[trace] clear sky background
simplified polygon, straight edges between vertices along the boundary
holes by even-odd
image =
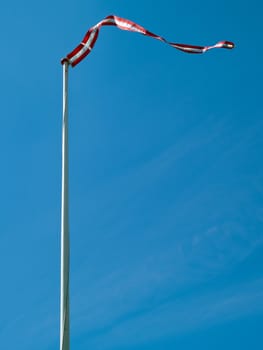
[[[262,6],[259,1],[224,0],[220,1],[120,1],[53,1],[11,0],[2,2],[0,14],[1,42],[1,102],[0,157],[1,161],[0,202],[0,338],[1,350],[54,350],[59,349],[60,236],[62,68],[59,60],[78,44],[88,29],[110,13],[133,20],[174,42],[209,45],[221,40],[236,42],[236,50],[215,50],[202,55],[188,55],[152,39],[113,28],[103,28],[93,52],[79,66],[69,71],[70,167],[71,301],[71,349],[119,350],[262,349],[263,301],[263,263],[262,66]]]

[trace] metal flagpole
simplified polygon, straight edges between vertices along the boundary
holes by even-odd
[[[60,312],[60,350],[70,350],[69,318],[69,257],[70,253],[69,240],[69,215],[68,192],[68,62],[63,62],[63,113],[62,136],[62,186],[61,209],[61,279]]]

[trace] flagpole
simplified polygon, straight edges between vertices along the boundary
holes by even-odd
[[[61,61],[63,68],[63,115],[62,138],[62,190],[61,213],[61,289],[60,312],[60,350],[70,350],[69,294],[69,258],[70,254],[69,237],[69,215],[68,192],[68,71],[69,63],[73,67],[81,61],[90,53],[96,42],[100,28],[106,25],[116,26],[120,29],[139,33],[159,40],[179,50],[189,53],[203,53],[211,49],[220,48],[233,49],[235,45],[231,42],[227,41],[223,41],[211,46],[200,46],[172,43],[160,36],[150,32],[136,23],[113,15],[107,17],[96,25],[89,29],[81,43]]]
[[[68,63],[66,60],[63,64],[63,109],[62,132],[62,186],[61,209],[61,283],[60,306],[60,350],[70,350],[69,318],[69,258],[70,254],[69,239],[69,216],[68,183]]]

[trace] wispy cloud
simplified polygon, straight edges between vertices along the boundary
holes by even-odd
[[[215,276],[223,272],[230,265],[236,264],[246,258],[255,249],[262,244],[262,241],[254,242],[254,245],[243,245],[235,247],[235,243],[231,242],[231,232],[220,232],[220,227],[211,227],[203,235],[195,236],[188,240],[181,240],[181,242],[166,246],[151,252],[152,256],[141,257],[137,263],[126,264],[118,269],[96,280],[90,280],[88,286],[84,280],[78,283],[82,284],[81,292],[73,295],[72,301],[73,309],[72,318],[73,332],[83,333],[91,340],[103,337],[109,337],[107,344],[111,337],[121,339],[118,333],[124,334],[129,341],[142,328],[149,327],[149,333],[144,333],[145,337],[153,338],[187,331],[210,322],[222,322],[240,313],[240,315],[255,311],[262,295],[259,288],[263,286],[263,280],[258,280],[249,284],[237,285],[230,287],[219,286],[219,291],[210,286],[207,291],[204,285]]]
[[[240,185],[236,186],[236,177],[232,175],[230,183],[215,175],[227,164],[230,170],[234,172],[228,158],[241,159],[246,147],[238,137],[233,143],[231,137],[218,158],[213,154],[210,158],[205,156],[214,142],[220,143],[221,133],[231,134],[232,130],[222,122],[218,123],[214,121],[210,124],[197,126],[177,140],[169,149],[144,163],[121,174],[90,193],[90,202],[83,204],[83,219],[92,232],[87,244],[83,249],[83,258],[75,267],[72,300],[72,320],[73,332],[86,334],[94,349],[108,349],[103,344],[121,345],[126,343],[141,342],[168,335],[177,334],[208,325],[262,310],[262,305],[257,309],[262,294],[258,291],[263,284],[261,279],[249,284],[227,286],[220,286],[219,291],[214,289],[212,280],[231,271],[241,262],[245,260],[262,243],[260,209],[254,200],[247,201],[253,197],[255,189],[252,185],[247,189],[242,185],[248,178],[239,176]],[[158,193],[158,187],[167,192],[167,198],[171,190],[173,195],[170,201],[163,201],[162,193]],[[188,166],[189,161],[199,169],[195,174]],[[246,135],[246,142],[251,141],[255,128]],[[201,162],[195,164],[195,154]],[[255,219],[258,226],[254,229]]]
[[[232,288],[224,288],[219,291],[215,290],[200,295],[182,297],[166,302],[151,310],[144,310],[140,313],[128,315],[126,319],[122,318],[121,322],[116,322],[93,334],[87,334],[87,344],[91,343],[94,349],[109,349],[115,346],[129,346],[151,341],[168,336],[174,336],[202,328],[206,328],[216,324],[232,320],[252,314],[262,313],[263,309],[263,280],[259,279],[251,283],[239,285]]]

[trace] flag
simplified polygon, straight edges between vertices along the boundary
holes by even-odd
[[[81,43],[71,52],[67,56],[60,61],[63,65],[66,61],[73,67],[77,65],[80,62],[90,53],[94,46],[98,37],[99,31],[102,26],[115,26],[122,30],[128,30],[126,31],[136,32],[141,34],[161,41],[177,49],[187,53],[200,54],[205,52],[211,49],[218,48],[223,48],[230,49],[234,48],[234,43],[227,41],[221,41],[211,46],[201,46],[182,44],[170,42],[166,40],[166,39],[151,32],[139,25],[131,21],[114,15],[110,15],[105,18],[94,26],[90,28],[84,37]]]

